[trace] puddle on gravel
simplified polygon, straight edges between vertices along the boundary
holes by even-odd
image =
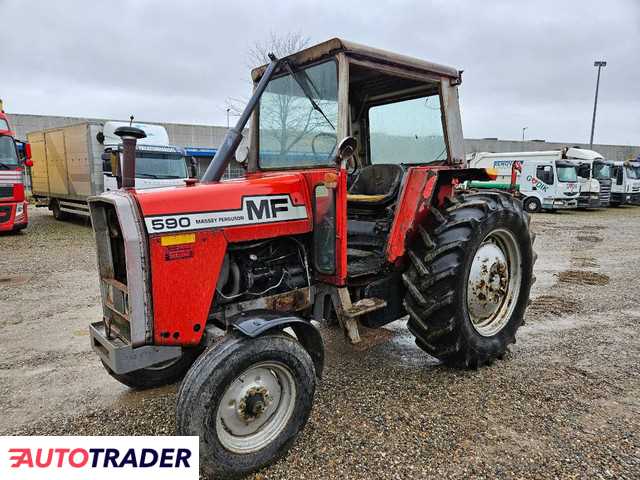
[[[0,277],[0,287],[14,286],[18,286],[26,284],[32,277],[28,275],[20,275],[16,276]]]
[[[577,235],[577,240],[584,242],[596,243],[604,241],[603,240],[603,238],[599,236],[595,235],[582,235],[581,234]]]
[[[592,257],[581,257],[577,256],[571,258],[571,262],[572,266],[579,268],[597,268],[600,266],[596,259]]]
[[[531,304],[528,307],[526,313],[529,318],[532,316],[549,314],[557,316],[568,315],[577,313],[579,310],[579,303],[569,298],[550,295],[542,295],[532,300]]]
[[[595,272],[582,270],[568,270],[559,273],[558,278],[559,282],[577,285],[607,285],[610,279],[609,276]]]

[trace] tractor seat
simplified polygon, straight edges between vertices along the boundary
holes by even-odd
[[[391,164],[374,164],[365,167],[358,171],[356,177],[348,188],[347,199],[348,202],[360,206],[376,206],[386,204],[395,199],[400,186],[403,170],[399,165]]]

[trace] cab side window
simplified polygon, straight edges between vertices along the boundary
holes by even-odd
[[[543,166],[537,166],[536,171],[536,177],[543,182],[549,185],[554,184],[554,176],[552,167],[548,165]]]

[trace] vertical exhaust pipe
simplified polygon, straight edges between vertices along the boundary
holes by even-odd
[[[121,174],[122,172],[121,188],[135,188],[135,164],[137,140],[146,137],[146,133],[142,130],[138,128],[130,126],[123,126],[116,129],[114,133],[122,139],[123,146],[122,165]]]

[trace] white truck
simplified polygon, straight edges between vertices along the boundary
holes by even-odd
[[[629,162],[613,161],[612,176],[611,206],[616,207],[625,204],[640,205],[640,164],[636,162]]]
[[[611,200],[611,195],[612,183],[611,179],[612,171],[612,162],[606,160],[602,155],[595,151],[575,147],[561,149],[562,158],[569,160],[576,165],[578,177],[580,184],[580,194],[578,198],[578,207],[585,208],[591,208],[608,207]]]
[[[560,151],[539,151],[535,152],[517,152],[497,153],[479,152],[468,155],[467,159],[470,167],[479,168],[493,168],[498,172],[495,181],[483,182],[471,182],[471,186],[475,188],[491,188],[510,189],[514,162],[520,162],[521,168],[517,173],[516,185],[522,195],[525,209],[529,212],[538,212],[542,210],[577,209],[580,189],[575,165],[569,161],[563,159]]]
[[[27,133],[27,137],[31,147],[33,163],[31,170],[32,192],[38,206],[45,206],[52,210],[55,218],[61,220],[69,214],[89,215],[86,198],[117,188],[116,168],[111,159],[122,159],[122,141],[114,132],[119,126],[129,126],[129,122],[108,121],[103,123],[89,122]],[[147,137],[138,141],[136,156],[136,189],[183,185],[189,171],[184,149],[170,145],[166,129],[161,126],[133,122],[132,126],[142,129]]]

